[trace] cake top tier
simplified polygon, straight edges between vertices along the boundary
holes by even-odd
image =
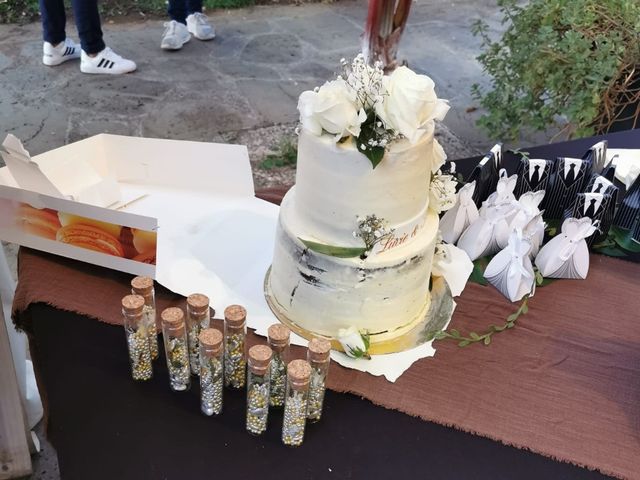
[[[385,76],[380,65],[368,66],[361,55],[350,64],[343,60],[343,74],[313,91],[302,92],[298,104],[302,129],[299,135],[297,172],[296,177],[295,220],[311,242],[352,248],[376,239],[364,239],[370,233],[390,239],[392,230],[400,237],[416,232],[424,222],[429,204],[429,192],[431,177],[444,163],[446,156],[434,136],[435,121],[443,118],[449,108],[447,102],[436,97],[433,80],[424,75],[418,75],[405,66]]]

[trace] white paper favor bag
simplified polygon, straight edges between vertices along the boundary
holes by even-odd
[[[491,260],[486,269],[484,275],[487,280],[499,290],[502,294],[513,302],[518,301],[528,294],[533,293],[535,282],[535,276],[529,255],[531,245],[529,241],[522,236],[522,233],[518,228],[510,234],[507,246],[501,251]]]
[[[585,239],[594,233],[598,226],[598,222],[593,222],[588,216],[580,219],[569,218],[562,223],[561,233],[557,235],[541,248],[535,260],[536,267],[544,277],[559,278],[586,279],[589,267],[589,251]]]
[[[462,234],[458,242],[458,247],[465,251],[472,261],[484,256],[496,253],[500,250],[500,245],[509,235],[509,224],[507,220],[507,213],[511,211],[511,205],[504,205],[502,206],[494,206],[481,212],[478,218]]]
[[[473,200],[473,195],[476,183],[473,181],[463,186],[457,194],[457,200],[455,206],[445,212],[440,222],[441,235],[444,241],[450,244],[456,243],[461,235],[467,227],[477,219],[479,215],[477,206]]]

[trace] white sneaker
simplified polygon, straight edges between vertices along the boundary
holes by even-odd
[[[179,50],[189,41],[191,37],[186,25],[183,24],[174,20],[170,20],[172,21],[164,23],[165,29],[161,42],[161,48],[165,50]]]
[[[81,47],[70,39],[69,38],[65,38],[64,42],[60,42],[55,48],[50,42],[44,42],[43,47],[43,63],[48,66],[56,66],[67,61],[80,58]]]
[[[215,31],[214,26],[210,24],[206,15],[198,12],[191,14],[186,18],[187,28],[190,33],[200,40],[210,40],[215,38]]]
[[[94,74],[120,74],[129,73],[135,71],[137,67],[135,63],[118,55],[107,46],[105,49],[98,53],[95,57],[91,57],[82,50],[81,55],[81,64],[80,68],[83,73]]]

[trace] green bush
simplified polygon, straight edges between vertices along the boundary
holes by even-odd
[[[498,42],[491,40],[487,24],[480,20],[474,24],[473,32],[482,39],[483,52],[478,58],[485,70],[492,78],[489,92],[474,84],[471,92],[488,112],[478,122],[493,138],[516,139],[522,129],[546,130],[553,125],[559,130],[558,135],[573,136],[586,136],[608,129],[624,106],[637,103],[640,98],[638,83],[640,63],[640,0],[531,0],[526,3],[515,0],[498,0],[507,29]]]
[[[283,138],[280,142],[275,152],[266,156],[259,166],[265,170],[270,170],[274,168],[295,166],[297,161],[297,144],[291,138]]]
[[[34,20],[39,15],[39,5],[38,0],[0,0],[0,23],[25,23]]]

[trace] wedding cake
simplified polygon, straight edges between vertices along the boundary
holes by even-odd
[[[313,91],[304,92],[299,99],[301,126],[299,133],[296,183],[282,201],[277,228],[274,256],[266,287],[274,312],[306,336],[317,335],[339,340],[355,335],[365,340],[366,347],[348,347],[354,354],[365,354],[368,344],[396,338],[424,319],[430,303],[430,284],[435,250],[438,242],[438,214],[455,203],[455,180],[439,171],[445,159],[444,151],[434,137],[434,121],[442,119],[449,108],[446,102],[437,98],[432,80],[401,66],[390,75],[384,75],[380,65],[369,67],[361,55],[349,64],[343,60],[343,75]]]

